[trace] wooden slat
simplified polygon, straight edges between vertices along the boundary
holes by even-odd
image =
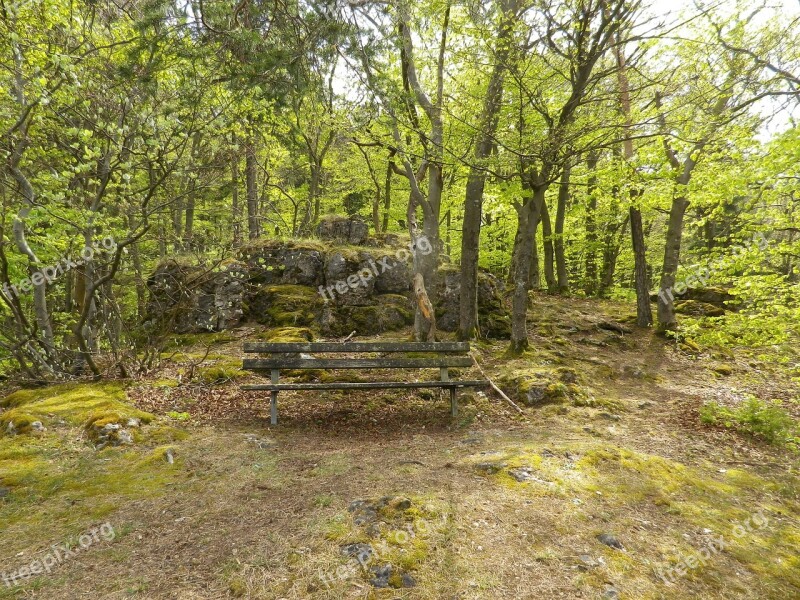
[[[250,391],[265,390],[272,391],[295,390],[325,390],[348,389],[385,389],[408,388],[445,388],[468,387],[480,387],[489,385],[488,380],[467,380],[463,381],[452,381],[444,382],[440,381],[418,382],[357,382],[301,383],[269,384],[254,384],[241,386],[243,390]]]
[[[307,359],[291,357],[281,357],[257,359],[243,359],[243,368],[251,370],[290,369],[372,369],[395,368],[428,368],[451,367],[468,367],[472,365],[472,358],[464,356],[442,356],[430,358],[373,358],[369,359],[347,358],[336,359],[326,358],[313,358]]]
[[[244,353],[326,353],[347,352],[351,353],[368,352],[445,352],[464,353],[469,351],[469,342],[357,342],[345,343],[329,342],[285,343],[253,342],[244,342]]]

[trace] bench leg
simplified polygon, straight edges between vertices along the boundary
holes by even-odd
[[[271,425],[277,425],[277,401],[278,391],[271,391],[271,405],[270,409],[271,419]]]
[[[450,387],[450,389],[451,417],[457,417],[458,411],[458,407],[456,393],[456,387]]]
[[[278,391],[271,391],[271,405],[270,409],[271,417],[271,425],[277,425],[277,403]],[[271,372],[271,382],[276,385],[279,381],[279,370],[273,369]]]

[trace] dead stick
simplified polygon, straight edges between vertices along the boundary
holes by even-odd
[[[470,351],[469,355],[472,359],[474,364],[478,369],[482,375],[489,383],[493,390],[494,390],[515,409],[518,413],[523,414],[523,410],[506,395],[486,374],[477,361],[474,355]]]

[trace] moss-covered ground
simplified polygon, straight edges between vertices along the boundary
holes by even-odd
[[[158,370],[137,382],[77,383],[15,392],[0,401],[0,525],[0,578],[50,553],[51,545],[75,547],[80,535],[106,522],[114,526],[115,539],[98,541],[46,572],[8,586],[0,579],[0,598],[264,598],[494,599],[498,598],[783,599],[800,597],[800,462],[794,445],[769,443],[741,428],[701,422],[700,408],[710,402],[734,408],[754,397],[798,419],[796,357],[783,364],[720,348],[685,348],[639,329],[620,335],[600,325],[609,321],[627,322],[630,309],[620,303],[538,298],[530,314],[531,348],[522,358],[507,359],[503,342],[478,342],[473,352],[487,373],[523,407],[521,415],[490,391],[462,391],[460,417],[451,420],[446,395],[434,390],[281,393],[279,427],[269,427],[267,399],[238,389],[259,377],[239,370],[242,340],[306,341],[315,335],[305,326],[252,326],[229,333],[177,337]],[[97,449],[91,435],[92,425],[128,424],[133,418],[133,443]],[[322,372],[312,375],[322,380],[388,378],[398,374],[380,371],[359,373]],[[385,588],[375,587],[376,571],[389,565]],[[437,378],[437,373],[407,372],[405,378]],[[457,376],[479,379],[480,374],[463,368]],[[14,422],[17,435],[7,433],[7,422]],[[618,540],[618,549],[598,538]],[[522,403],[536,389],[535,402]]]

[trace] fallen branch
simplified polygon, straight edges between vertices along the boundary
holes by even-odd
[[[495,391],[515,409],[518,413],[523,414],[523,410],[500,389],[484,371],[478,363],[474,355],[470,351],[469,355],[472,359],[474,364],[478,369],[483,377],[487,380],[494,391]]]

